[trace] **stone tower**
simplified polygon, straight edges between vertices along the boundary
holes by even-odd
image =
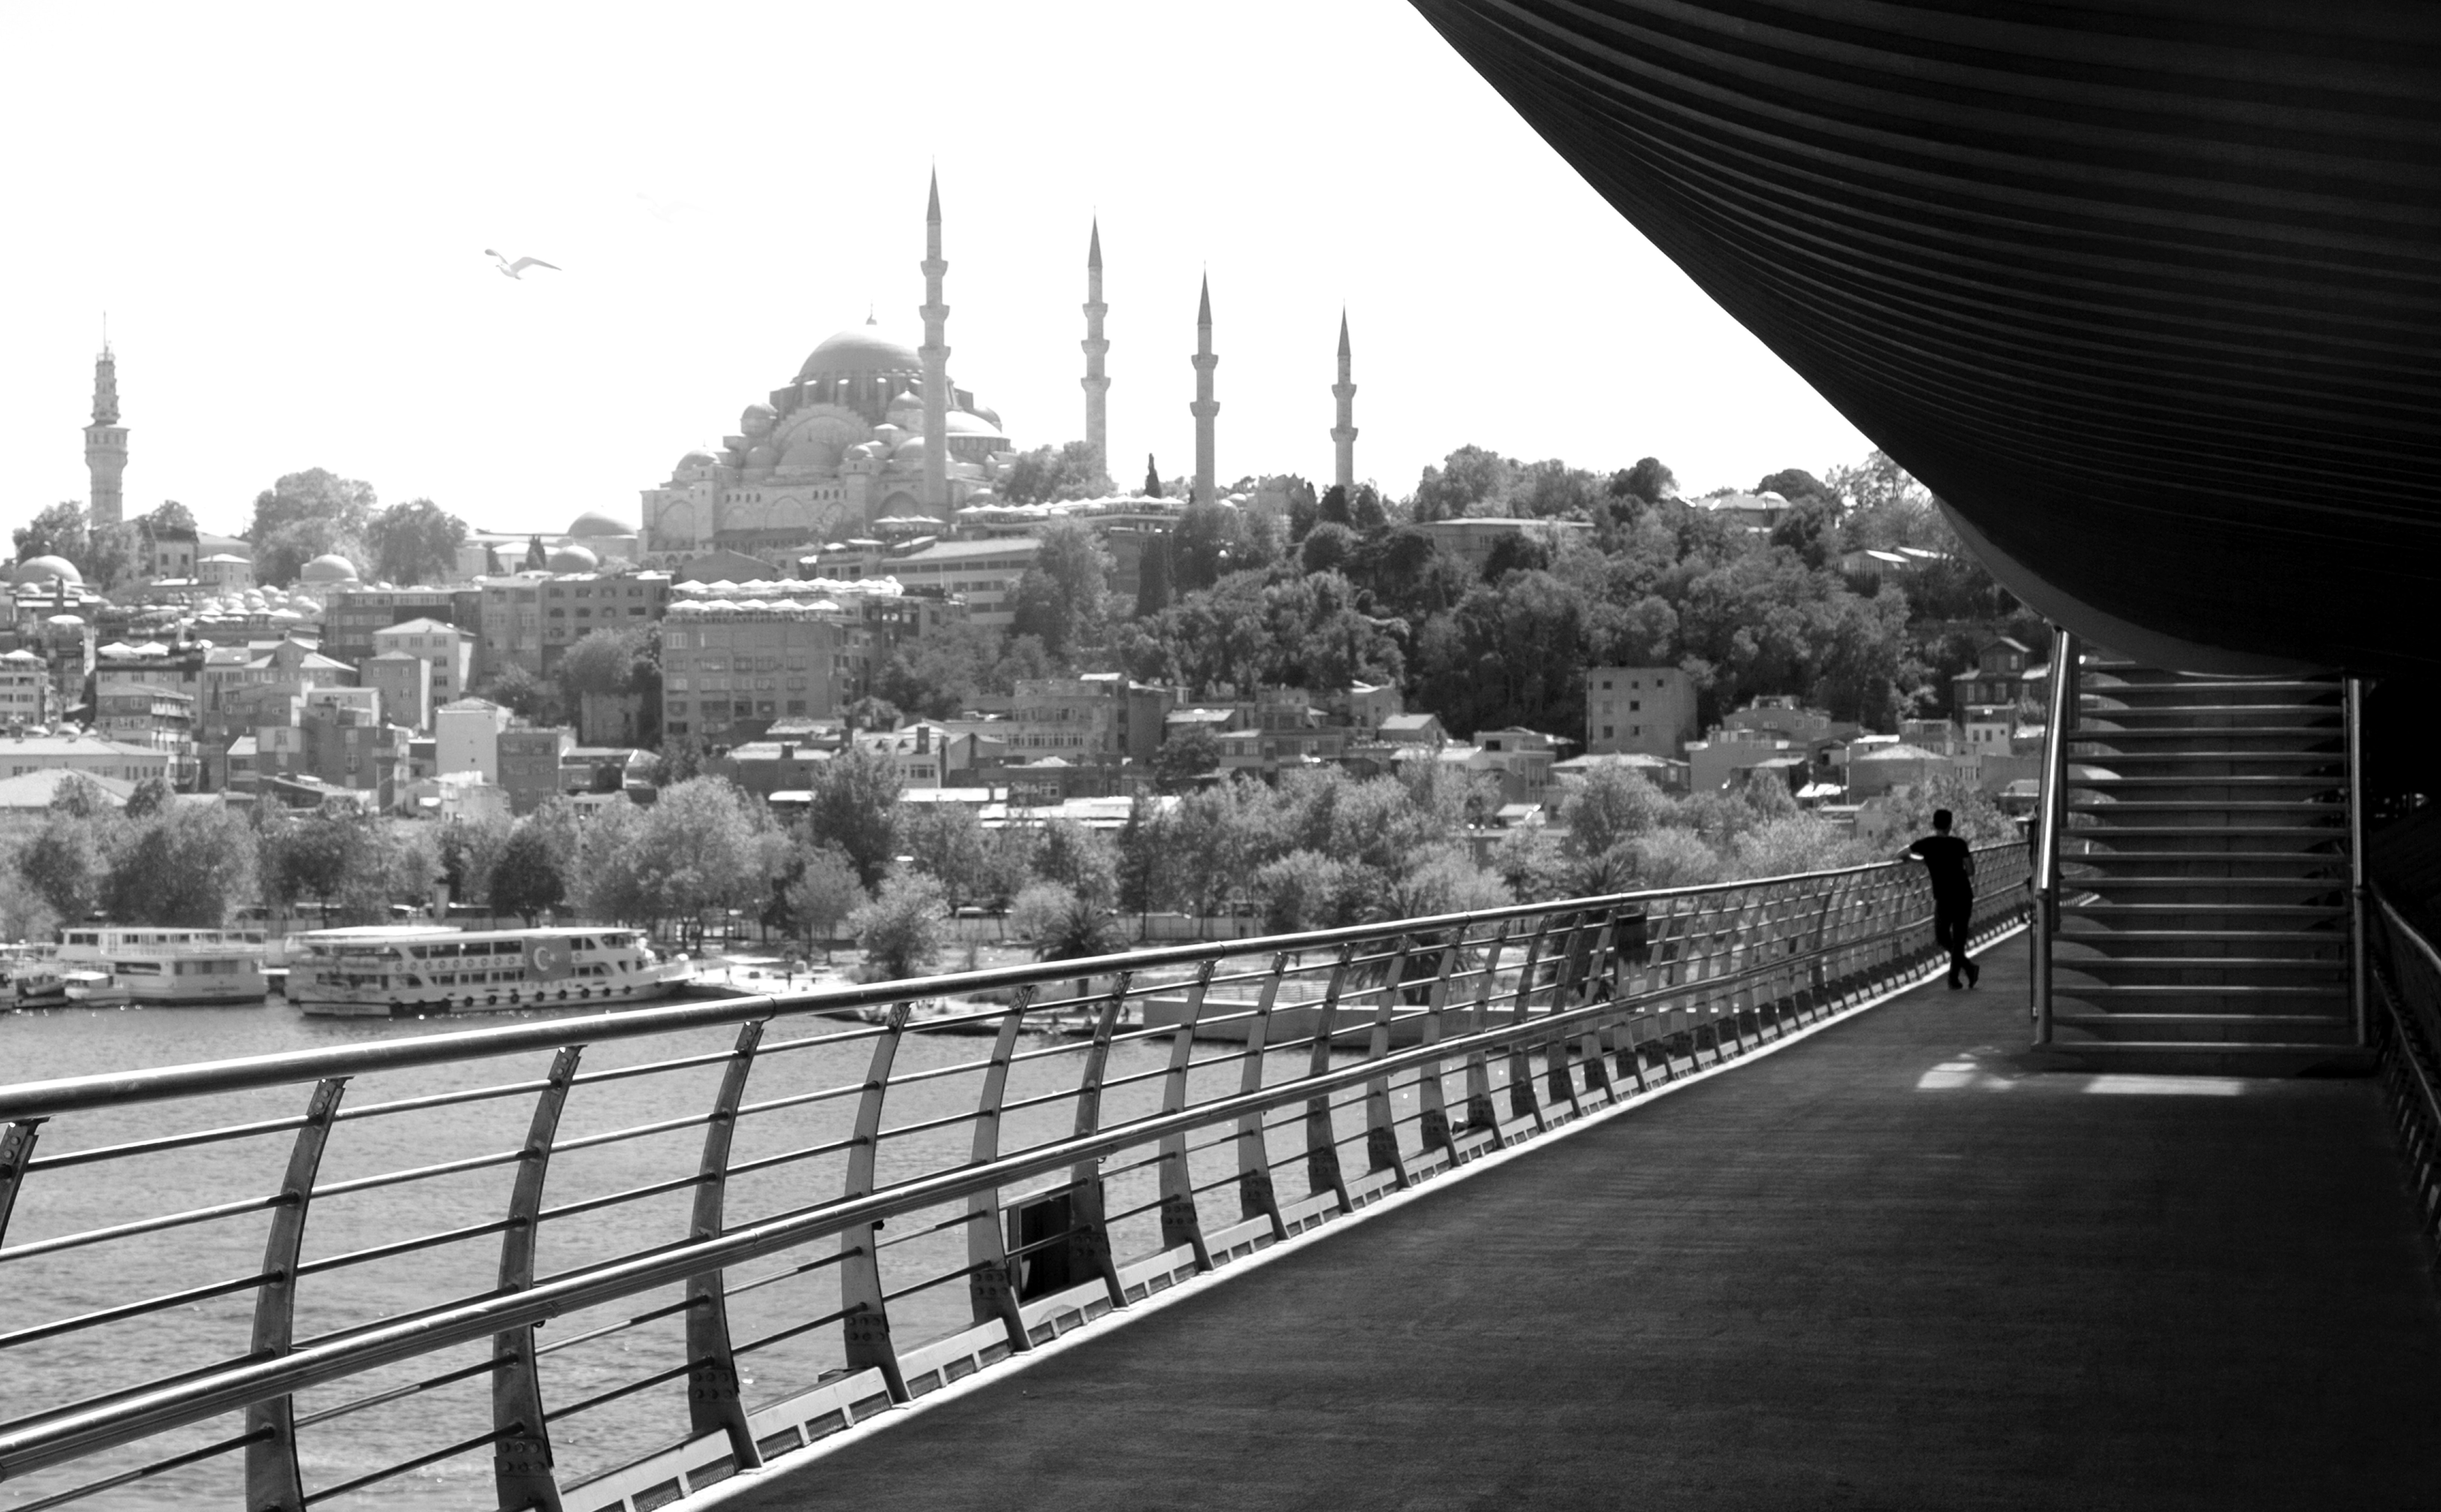
[[[1337,381],[1331,389],[1337,404],[1336,423],[1330,434],[1335,449],[1335,482],[1345,495],[1352,495],[1354,485],[1353,445],[1359,433],[1353,423],[1352,401],[1357,389],[1351,379],[1351,351],[1346,313],[1344,309],[1337,352]]]
[[[943,279],[948,265],[942,255],[942,223],[935,171],[931,179],[927,214],[927,255],[921,266],[926,279],[927,301],[920,311],[925,326],[925,343],[918,352],[923,364],[924,433],[922,503],[946,521],[951,518],[947,449],[949,388],[946,366],[951,350],[946,343],[946,322],[949,310],[943,301]]]
[[[1194,501],[1201,503],[1211,503],[1216,496],[1214,420],[1220,407],[1213,398],[1213,371],[1219,360],[1212,351],[1212,324],[1207,276],[1203,281],[1198,318],[1199,346],[1191,364],[1197,371],[1196,397],[1189,409],[1196,422],[1196,460]]]
[[[1081,382],[1085,394],[1085,439],[1092,450],[1096,463],[1107,474],[1109,462],[1107,444],[1107,393],[1111,384],[1103,365],[1111,343],[1105,338],[1103,321],[1108,308],[1103,298],[1101,252],[1096,216],[1092,230],[1087,266],[1089,300],[1081,307],[1086,317],[1086,336],[1080,344],[1086,358],[1086,372]]]
[[[97,359],[92,423],[85,428],[85,458],[90,473],[89,531],[117,530],[124,520],[122,477],[128,459],[128,429],[119,423],[118,399],[116,386],[115,358],[106,339],[102,351]]]

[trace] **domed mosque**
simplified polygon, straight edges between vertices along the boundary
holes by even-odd
[[[988,495],[992,476],[1012,451],[994,412],[949,380],[938,184],[927,208],[925,345],[914,348],[870,320],[830,336],[813,350],[791,381],[746,408],[718,451],[696,449],[680,458],[667,482],[642,492],[642,550],[654,557],[721,548],[752,553],[863,533],[884,517],[930,517],[949,526],[962,503]]]

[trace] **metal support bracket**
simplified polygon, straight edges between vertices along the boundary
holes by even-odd
[[[495,1491],[499,1507],[561,1512],[562,1504],[546,1421],[533,1342],[534,1323],[495,1335],[493,1385]],[[572,1045],[558,1051],[536,1104],[513,1190],[502,1244],[498,1282],[501,1292],[524,1290],[533,1283],[539,1214],[556,1129],[584,1046]]]
[[[270,1225],[253,1322],[250,1353],[255,1359],[287,1355],[292,1345],[296,1296],[296,1273],[318,1165],[348,1078],[335,1076],[317,1083],[311,1093],[303,1124],[298,1131]],[[253,1403],[246,1411],[245,1496],[248,1512],[304,1512],[305,1500],[296,1441],[294,1396],[282,1395]]]

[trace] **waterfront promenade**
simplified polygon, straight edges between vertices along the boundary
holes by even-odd
[[[2441,1506],[2441,1311],[2374,1081],[2232,1081],[2044,1073],[2027,1059],[2023,935],[1986,951],[1980,993],[1927,986],[1757,1060],[1528,1150],[1475,1179],[1428,1185],[1415,1198],[976,1387],[934,1401],[801,1467],[737,1484],[725,1508],[2410,1508]]]

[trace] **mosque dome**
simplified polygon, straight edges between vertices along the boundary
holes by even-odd
[[[758,442],[748,453],[744,465],[748,470],[768,469],[777,466],[779,459],[775,450],[766,442]]]
[[[748,405],[742,413],[739,422],[739,428],[747,437],[758,439],[768,434],[776,418],[776,411],[767,404],[755,403]]]
[[[617,518],[600,511],[591,511],[581,514],[572,521],[567,532],[569,536],[576,538],[621,537],[637,534],[635,528]]]
[[[868,324],[844,330],[823,341],[804,362],[798,376],[801,382],[814,379],[920,373],[923,365],[913,348],[884,334],[877,326]]]
[[[976,406],[973,413],[990,423],[996,432],[1001,430],[1003,424],[1002,418],[996,410],[988,406]]]
[[[552,549],[547,555],[547,566],[554,573],[581,573],[596,571],[601,560],[593,550],[584,546],[570,543]]]
[[[81,573],[72,563],[62,557],[54,555],[40,555],[21,564],[15,570],[15,581],[20,584],[32,584],[60,581],[75,585],[81,585]]]
[[[922,395],[911,387],[895,395],[890,402],[889,408],[894,411],[904,409],[911,410],[920,410],[923,406]]]
[[[335,553],[329,553],[317,557],[305,564],[299,573],[299,582],[311,584],[327,584],[352,582],[357,579],[358,573],[353,564],[345,557]]]
[[[979,436],[1005,440],[997,424],[979,416],[962,411],[952,411],[948,418],[947,433],[951,436]]]
[[[892,452],[894,460],[920,462],[923,457],[925,446],[924,438],[920,436],[909,436],[905,440],[898,441]]]

